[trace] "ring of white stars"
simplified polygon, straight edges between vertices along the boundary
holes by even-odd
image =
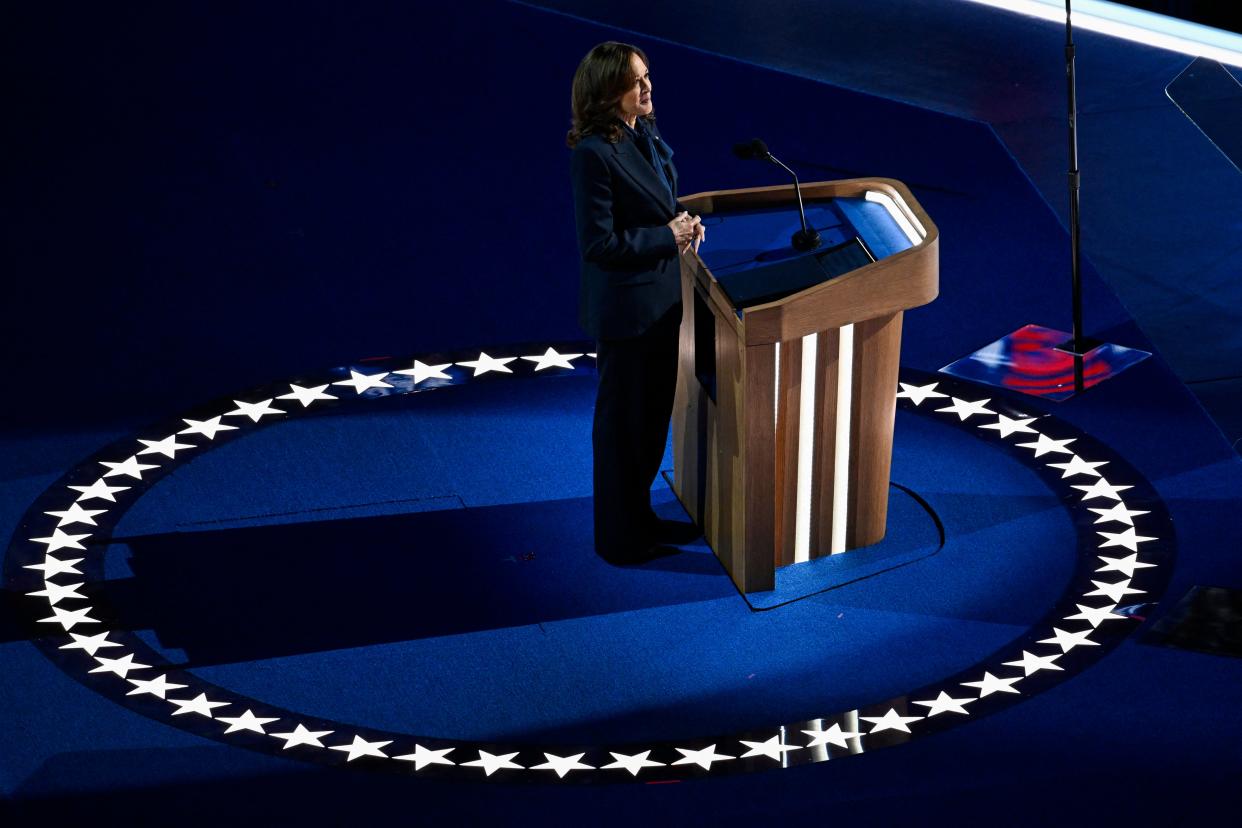
[[[1060,473],[1082,509],[1094,514],[1098,566],[1074,613],[1057,620],[1046,637],[1027,643],[1018,658],[989,665],[970,679],[939,690],[935,698],[909,698],[877,715],[855,715],[856,729],[845,729],[840,722],[787,732],[783,727],[762,739],[721,740],[702,747],[663,747],[622,752],[599,750],[561,753],[529,748],[492,752],[475,746],[442,744],[430,748],[415,741],[413,753],[391,753],[392,740],[369,739],[358,733],[314,729],[291,712],[262,716],[216,687],[199,693],[159,667],[139,662],[118,634],[107,629],[77,632],[78,627],[105,623],[91,616],[90,594],[78,565],[99,551],[90,545],[98,517],[117,507],[117,497],[133,488],[118,481],[138,481],[182,453],[209,447],[219,434],[343,398],[400,393],[490,374],[538,373],[551,368],[572,369],[587,353],[560,353],[550,346],[543,353],[496,356],[482,350],[475,359],[437,364],[414,360],[412,367],[386,372],[349,369],[349,378],[314,384],[289,383],[289,391],[259,401],[231,400],[234,407],[205,420],[183,419],[185,427],[157,439],[138,439],[130,456],[98,463],[95,482],[67,486],[65,508],[42,512],[56,523],[28,541],[44,546],[42,562],[23,567],[42,573],[44,588],[27,592],[29,598],[46,602],[51,615],[37,621],[59,627],[65,638],[59,650],[79,652],[87,662],[86,672],[118,682],[125,695],[149,697],[165,704],[170,717],[190,716],[208,720],[224,734],[253,733],[279,741],[282,752],[328,751],[348,763],[363,759],[405,763],[414,774],[431,767],[450,768],[475,776],[503,778],[517,772],[560,780],[594,774],[637,779],[650,769],[683,766],[707,773],[737,760],[750,760],[755,767],[784,766],[806,751],[824,751],[830,746],[854,753],[877,733],[913,734],[923,722],[942,715],[951,719],[971,716],[970,705],[995,694],[1022,694],[1021,684],[1034,674],[1065,671],[1057,661],[1075,648],[1101,646],[1092,636],[1107,622],[1129,617],[1117,609],[1129,598],[1145,592],[1130,585],[1137,572],[1157,566],[1144,558],[1144,546],[1159,539],[1141,533],[1134,523],[1151,512],[1127,507],[1123,493],[1134,487],[1106,479],[1108,461],[1088,461],[1072,448],[1075,438],[1053,439],[1036,428],[1039,416],[1012,417],[988,407],[991,399],[967,400],[938,391],[936,381],[922,386],[901,382],[897,397],[973,426],[1030,451],[1033,459]]]

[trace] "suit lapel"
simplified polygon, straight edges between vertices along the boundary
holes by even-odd
[[[648,125],[648,129],[653,135],[656,151],[671,176],[674,198],[676,200],[678,177],[676,167],[672,160],[674,153],[672,147],[664,142],[656,124],[653,122]]]
[[[665,207],[666,212],[672,217],[674,208],[673,198],[651,165],[631,141],[624,140],[612,145],[620,166],[630,177],[658,203]]]

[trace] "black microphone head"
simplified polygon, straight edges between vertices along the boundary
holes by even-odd
[[[743,160],[763,159],[768,157],[769,153],[766,145],[761,139],[755,138],[748,142],[738,143],[733,146],[733,151],[736,157]]]

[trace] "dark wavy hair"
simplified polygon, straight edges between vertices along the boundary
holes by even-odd
[[[583,59],[574,74],[571,99],[573,124],[566,137],[567,145],[572,148],[587,135],[601,135],[611,143],[616,143],[622,135],[616,107],[624,94],[630,90],[636,80],[631,67],[631,56],[635,54],[649,67],[649,62],[645,53],[636,46],[613,41],[598,44]],[[642,117],[654,122],[654,113]]]

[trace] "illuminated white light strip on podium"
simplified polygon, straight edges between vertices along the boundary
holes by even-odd
[[[810,529],[811,513],[810,506],[813,479],[814,419],[816,391],[816,369],[818,334],[810,334],[802,338],[801,384],[799,405],[800,411],[798,440],[794,563],[810,561]]]
[[[779,340],[775,343],[774,356],[774,392],[773,396],[774,406],[774,431],[779,428],[780,424],[779,418],[780,404],[780,372],[781,344]]]
[[[865,200],[869,202],[878,203],[886,210],[913,246],[917,245],[926,236],[926,232],[917,218],[911,213],[903,202],[899,205],[890,195],[878,191],[868,190],[865,195]]]
[[[1099,0],[1074,0],[1072,22],[1074,27],[1093,31],[1131,41],[1188,55],[1212,59],[1225,64],[1242,67],[1242,36],[1237,34],[1159,14]],[[1066,21],[1064,0],[968,0],[973,2],[1062,24]]]
[[[840,328],[836,425],[836,439],[834,457],[833,511],[830,553],[835,554],[845,551],[849,477],[849,460],[852,394],[852,376],[854,341],[854,324],[848,324]]]

